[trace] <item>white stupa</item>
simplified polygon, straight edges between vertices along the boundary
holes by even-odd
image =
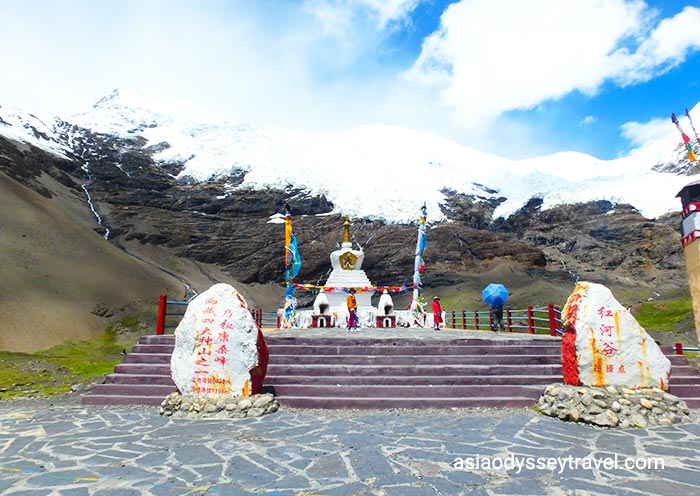
[[[356,298],[358,307],[370,307],[372,292],[360,292],[361,288],[370,287],[372,284],[365,273],[361,268],[365,253],[360,249],[355,251],[352,247],[349,219],[346,215],[344,222],[343,238],[340,249],[333,251],[330,256],[332,269],[325,286],[336,288],[357,288]],[[326,296],[331,307],[340,307],[346,303],[347,292],[328,292]]]

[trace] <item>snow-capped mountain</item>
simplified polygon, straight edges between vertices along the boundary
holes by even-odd
[[[291,185],[317,195],[325,195],[336,211],[356,218],[383,219],[390,222],[409,222],[416,218],[420,204],[427,203],[430,221],[445,219],[439,205],[444,204],[446,190],[500,202],[493,217],[507,217],[535,196],[542,199],[544,209],[557,205],[599,200],[631,204],[650,219],[680,208],[676,193],[694,178],[660,171],[668,164],[677,166],[687,159],[677,134],[669,122],[669,137],[632,155],[614,160],[601,160],[581,153],[567,152],[525,160],[512,161],[450,142],[436,136],[408,129],[374,126],[333,133],[308,133],[267,127],[263,125],[227,123],[215,115],[182,103],[148,99],[129,91],[119,90],[97,102],[89,112],[63,118],[64,122],[95,132],[126,138],[143,138],[143,148],[150,151],[157,162],[183,164],[178,176],[203,181],[226,176],[245,177],[229,188],[283,189]],[[67,125],[58,120],[48,127],[18,111],[0,107],[0,135],[29,143],[61,156],[71,152],[70,139],[60,138]],[[700,120],[698,105],[690,112]]]
[[[547,301],[565,299],[577,278],[627,287],[641,299],[653,291],[677,290],[686,280],[676,215],[661,215],[681,208],[676,193],[694,178],[676,131],[669,122],[669,137],[625,159],[603,161],[580,153],[565,153],[514,162],[411,130],[373,126],[337,133],[301,133],[253,124],[235,125],[187,105],[151,100],[120,90],[99,101],[89,112],[49,122],[0,106],[0,171],[5,197],[19,194],[18,184],[56,203],[69,202],[71,211],[112,244],[169,272],[182,263],[212,264],[240,283],[278,283],[282,276],[283,231],[269,220],[289,203],[295,220],[294,227],[304,263],[298,278],[304,282],[326,281],[329,255],[341,238],[342,214],[353,218],[352,240],[367,251],[363,267],[376,283],[395,285],[411,280],[414,264],[415,222],[422,202],[427,202],[429,226],[424,284],[437,288],[480,287],[495,278],[527,295],[527,287]],[[2,221],[30,217],[21,212]],[[24,268],[26,260],[12,262]],[[188,282],[188,273],[176,274]]]
[[[66,158],[71,151],[69,146],[56,134],[53,120],[47,125],[43,120],[31,114],[23,112],[17,109],[0,106],[0,135],[8,139],[28,144],[44,150],[61,158]]]

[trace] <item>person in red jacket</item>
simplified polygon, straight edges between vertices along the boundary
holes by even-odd
[[[440,303],[440,299],[437,295],[433,298],[432,309],[434,321],[434,330],[439,330],[439,327],[442,322],[442,309]]]

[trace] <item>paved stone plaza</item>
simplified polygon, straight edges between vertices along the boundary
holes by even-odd
[[[190,420],[162,418],[155,407],[106,407],[80,406],[73,400],[0,401],[0,493],[11,495],[270,495],[379,495],[388,496],[477,494],[562,495],[616,494],[627,495],[697,495],[700,482],[700,424],[696,410],[694,423],[648,429],[610,430],[558,421],[525,409],[495,409],[332,411],[282,409],[277,413],[253,419],[229,420]]]

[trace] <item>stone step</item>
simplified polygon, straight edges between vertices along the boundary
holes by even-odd
[[[694,397],[700,397],[700,383],[690,384],[680,384],[672,382],[668,392],[682,398],[687,397],[691,398]]]
[[[676,354],[676,351],[675,346],[669,345],[661,345],[659,346],[662,352],[666,355]],[[687,346],[693,346],[693,344],[691,343],[683,343]],[[677,355],[680,356],[684,356],[682,355]]]
[[[341,379],[343,384],[350,385],[356,384],[395,385],[403,385],[414,384],[418,385],[473,384],[529,384],[534,385],[556,383],[561,381],[561,374],[551,375],[488,375],[466,376],[462,375],[448,376],[348,376],[344,377],[334,376],[282,375],[278,376],[268,373],[265,379],[265,385],[288,384],[310,384],[327,385],[338,384]],[[120,373],[112,373],[105,376],[105,383],[130,384],[147,384],[174,385],[170,374],[165,375]],[[700,383],[698,376],[672,376],[672,384],[677,388],[681,385],[695,385]]]
[[[422,355],[380,355],[376,354],[366,355],[347,354],[329,355],[324,354],[284,355],[270,354],[274,359],[275,364],[281,365],[292,364],[324,364],[341,363],[345,365],[455,365],[463,364],[508,365],[537,364],[561,364],[561,357],[557,355],[531,355],[527,354],[497,355],[441,355],[433,353],[433,349],[424,349]],[[170,364],[171,355],[164,353],[128,353],[124,358],[124,363],[151,363]]]
[[[520,354],[526,351],[528,355],[561,356],[561,347],[549,347],[533,345],[495,345],[465,346],[461,345],[451,346],[424,346],[400,345],[392,346],[378,345],[346,346],[341,344],[325,347],[306,345],[286,345],[268,344],[270,353],[276,355],[312,355],[316,354],[331,355],[356,355],[360,356],[373,355],[391,356],[396,355],[422,355],[428,353],[432,355],[464,355],[468,356],[481,355],[497,355]]]
[[[92,392],[97,395],[106,395],[106,394],[122,396],[159,396],[162,400],[169,394],[177,390],[174,385],[144,384],[105,383],[93,385]]]
[[[303,385],[335,385],[339,384],[348,385],[394,385],[398,386],[405,385],[485,385],[489,384],[498,385],[548,385],[552,383],[561,382],[561,376],[543,375],[521,375],[443,376],[318,376],[292,375],[280,376],[266,374],[265,385],[275,386],[292,384]]]
[[[264,337],[268,346],[322,347],[335,346],[344,346],[357,347],[364,346],[403,347],[407,346],[422,347],[463,347],[467,348],[483,346],[487,347],[510,346],[518,347],[527,346],[536,346],[549,349],[560,349],[561,341],[557,338],[531,338],[509,339],[505,338],[497,339],[465,338],[438,338],[430,339],[405,337],[399,338],[376,338],[350,337],[346,335],[342,337],[304,337],[303,335],[291,337],[277,337],[269,333]],[[175,340],[173,335],[143,336],[139,339],[138,345],[166,345],[174,346]]]
[[[164,344],[169,344],[174,346],[175,342],[175,336],[171,334],[165,334],[163,335],[151,335],[141,336],[137,344],[153,345]]]
[[[534,401],[541,396],[546,386],[506,385],[444,385],[440,386],[424,385],[390,386],[370,385],[309,385],[282,384],[274,386],[275,394],[280,397],[318,397],[373,398],[377,397],[398,399],[408,397],[431,398],[456,398],[518,397],[529,398]]]
[[[525,352],[530,355],[561,357],[560,347],[529,346],[525,345],[469,346],[385,346],[381,345],[371,346],[360,345],[352,346],[346,346],[341,344],[330,346],[292,345],[268,345],[268,349],[273,356],[296,355],[300,356],[321,354],[326,355],[354,355],[358,356],[377,355],[387,356],[400,355],[421,355],[427,352],[432,355],[448,356],[457,355],[473,356],[478,355],[500,355],[521,354]],[[156,345],[136,344],[129,354],[164,354],[171,355],[175,346],[162,344]]]
[[[273,363],[268,366],[268,375],[307,375],[311,376],[326,375],[340,376],[349,375],[362,375],[393,376],[416,375],[432,376],[439,375],[517,375],[523,372],[523,365],[500,365],[496,367],[488,365],[367,365],[321,364],[279,364]],[[124,363],[115,365],[115,373],[122,374],[140,374],[161,376],[170,374],[170,364],[148,363]],[[533,375],[540,375],[561,376],[561,366],[557,364],[533,364],[527,366],[528,372]]]
[[[272,359],[264,383],[266,388],[274,388],[282,406],[306,408],[434,408],[488,406],[531,406],[548,384],[561,382],[560,340],[547,337],[533,337],[529,339],[504,337],[459,339],[439,337],[432,338],[391,337],[374,339],[361,336],[361,330],[357,335],[319,338],[305,336],[277,337],[272,332],[265,335]],[[107,374],[104,384],[95,386],[90,394],[83,396],[83,404],[130,404],[159,405],[168,393],[176,390],[170,375],[170,360],[175,341],[172,335],[159,336],[143,336],[112,374]],[[692,408],[700,408],[700,372],[689,364],[686,357],[675,354],[673,347],[664,347],[664,351],[671,361],[671,393],[680,397]]]
[[[394,348],[392,354],[383,355],[376,350],[370,349],[371,354],[361,354],[354,352],[350,354],[345,354],[343,349],[339,349],[337,354],[327,354],[327,349],[320,350],[307,348],[305,353],[300,355],[282,354],[277,354],[274,349],[270,350],[271,356],[277,364],[287,364],[292,363],[303,364],[341,363],[346,365],[363,364],[387,365],[410,364],[483,364],[503,365],[510,364],[560,364],[560,355],[550,355],[530,354],[531,349],[521,348],[518,354],[501,354],[505,350],[496,350],[491,354],[441,354],[433,349],[423,349],[423,354],[418,355],[398,353],[403,350]],[[124,363],[137,363],[170,364],[171,358],[171,353],[150,352],[131,352],[124,357]],[[672,365],[682,366],[687,364],[687,359],[679,355],[668,356]]]
[[[686,357],[682,355],[666,355],[672,365],[680,365],[684,366],[689,364],[689,363]]]
[[[269,346],[283,345],[325,347],[334,346],[383,346],[392,347],[399,346],[434,347],[444,347],[459,346],[463,347],[482,346],[492,347],[497,346],[513,346],[518,347],[534,345],[561,349],[561,340],[557,338],[542,340],[536,338],[506,339],[484,339],[474,338],[444,339],[436,338],[430,339],[406,337],[402,338],[340,337],[336,338],[320,337],[275,337],[265,336],[266,342]]]
[[[700,378],[700,371],[692,366],[690,365],[678,365],[672,364],[670,374],[671,382],[673,382],[673,378],[678,375],[679,376],[696,376]]]
[[[700,384],[700,376],[696,375],[671,375],[671,385],[685,385]]]
[[[170,374],[166,375],[140,374],[120,373],[112,373],[105,376],[105,383],[130,384],[146,384],[175,385]]]
[[[345,376],[394,376],[417,375],[429,376],[452,375],[515,375],[522,374],[524,370],[524,365],[504,365],[500,366],[480,365],[350,365],[328,364],[303,364],[299,365],[291,364],[284,365],[272,364],[268,366],[268,374],[273,375]],[[529,374],[538,375],[551,375],[561,377],[561,365],[552,365],[534,364],[526,366]]]
[[[501,397],[479,398],[423,398],[419,397],[387,398],[378,397],[366,398],[326,397],[327,398],[295,396],[277,397],[281,407],[300,408],[347,409],[377,409],[400,408],[415,409],[438,408],[507,407],[517,408],[532,406],[534,402],[532,398],[526,397]]]
[[[91,394],[93,393],[82,396],[81,403],[85,405],[107,406],[110,405],[137,405],[160,406],[165,397],[153,395],[125,395],[103,394]]]
[[[115,373],[122,374],[153,375],[157,376],[170,375],[171,371],[170,368],[170,364],[152,364],[130,363],[123,363],[115,365]]]
[[[562,357],[556,356],[526,355],[436,355],[430,350],[430,354],[416,355],[324,355],[320,354],[312,355],[271,355],[275,365],[311,365],[320,364],[348,366],[353,365],[416,365],[489,365],[493,366],[510,365],[534,365],[539,364],[556,365],[560,367]]]
[[[165,364],[170,365],[171,361],[172,353],[129,353],[124,356],[124,363],[156,364]]]
[[[174,342],[171,344],[135,344],[129,353],[163,353],[171,355],[174,349]]]

